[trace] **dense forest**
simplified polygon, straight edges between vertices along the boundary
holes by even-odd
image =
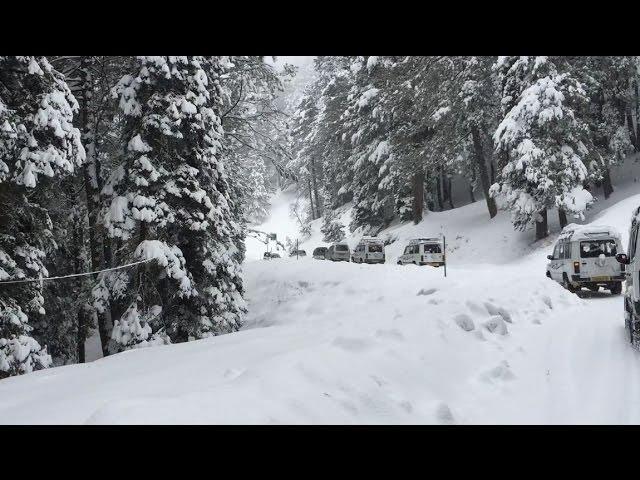
[[[315,57],[313,74],[301,95],[294,87],[295,68],[287,66],[279,72],[261,56],[207,57],[0,56],[0,378],[51,366],[85,361],[85,340],[97,328],[104,356],[133,348],[189,341],[238,330],[246,312],[242,274],[246,226],[268,217],[269,197],[277,187],[295,185],[301,201],[295,211],[303,235],[311,221],[323,217],[325,237],[336,240],[345,233],[334,212],[349,203],[354,208],[351,229],[374,235],[397,219],[419,223],[427,212],[453,208],[452,176],[465,177],[471,201],[485,201],[488,221],[501,207],[511,212],[514,229],[534,228],[537,240],[548,236],[547,211],[557,211],[561,225],[581,216],[598,197],[612,195],[611,169],[640,148],[639,57]]]
[[[557,210],[561,226],[567,224],[567,216],[581,219],[585,210],[601,195],[607,198],[614,192],[609,170],[640,149],[639,57],[481,57],[371,56],[367,57],[317,57],[315,63],[316,77],[306,89],[291,119],[292,151],[295,159],[288,166],[297,174],[300,197],[308,199],[307,221],[324,217],[324,230],[333,232],[331,210],[351,202],[355,211],[350,229],[374,235],[396,218],[418,223],[426,212],[454,208],[451,179],[455,175],[466,178],[470,201],[485,200],[488,219],[495,216],[499,206],[511,212],[515,229],[535,228],[537,240],[548,236],[547,211]]]
[[[181,342],[238,330],[245,310],[240,264],[243,260],[245,223],[266,216],[271,176],[284,172],[278,145],[286,145],[286,118],[275,102],[291,69],[278,73],[260,57],[17,57],[0,57],[0,283],[0,378],[50,366],[85,361],[85,338],[97,327],[104,356],[126,349],[149,345]],[[97,272],[49,282],[37,279]]]

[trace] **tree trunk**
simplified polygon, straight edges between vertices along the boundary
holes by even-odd
[[[316,167],[315,162],[313,157],[311,157],[311,175],[313,190],[315,196],[316,218],[319,218],[322,214],[322,207],[319,198],[317,182],[316,173]]]
[[[536,222],[536,240],[540,240],[544,238],[548,235],[547,214],[547,210],[546,208],[539,212],[541,220]]]
[[[99,166],[96,161],[94,130],[95,126],[90,110],[90,105],[93,87],[90,71],[90,57],[82,57],[80,67],[81,74],[83,78],[82,88],[80,98],[81,106],[81,127],[82,141],[86,151],[86,162],[83,168],[87,210],[91,267],[93,271],[101,270],[102,264],[101,250],[98,240],[98,233],[99,227],[97,223],[98,206],[95,201],[99,193],[92,179],[92,172],[96,181],[100,174]],[[106,317],[105,313],[96,312],[98,328],[103,356],[108,356],[108,332],[106,326]]]
[[[78,363],[85,363],[86,358],[85,351],[85,338],[84,331],[85,327],[84,322],[84,313],[81,307],[77,312],[77,320],[78,324],[77,335],[77,353]]]
[[[83,235],[83,229],[82,220],[74,216],[73,239],[73,246],[71,251],[73,252],[73,270],[75,274],[82,273],[82,266],[81,257],[82,253],[81,248],[84,240]],[[86,327],[84,311],[82,303],[76,312],[77,320],[76,343],[78,363],[85,363],[85,353]],[[80,296],[83,288],[82,276],[75,281],[75,286],[73,294],[76,298]]]
[[[491,219],[497,215],[497,208],[495,199],[490,196],[489,189],[495,178],[495,174],[493,162],[491,162],[491,175],[492,179],[490,183],[487,171],[487,164],[480,134],[478,128],[474,125],[471,129],[474,152],[474,157],[480,178],[483,193],[490,216]]]
[[[447,193],[449,201],[450,208],[454,210],[455,207],[452,200],[452,180],[450,176],[446,176],[447,188]]]
[[[313,195],[311,183],[310,179],[308,182],[308,187],[309,195],[310,205],[312,220],[314,220],[317,218],[314,206]]]
[[[438,209],[440,211],[444,211],[443,204],[442,185],[440,176],[439,174],[436,178],[436,197]]]
[[[630,101],[626,106],[626,121],[629,131],[632,143],[636,152],[640,150],[640,134],[638,126],[638,87],[637,82],[635,79],[631,82],[630,89]],[[634,114],[635,116],[635,122],[634,119]]]
[[[471,202],[471,203],[475,203],[476,201],[474,194],[473,187],[473,186],[470,182],[469,187],[469,191]]]
[[[413,214],[413,220],[414,224],[418,224],[423,218],[424,194],[424,183],[425,177],[424,173],[421,169],[413,175],[413,204],[412,208]]]
[[[604,168],[602,184],[605,199],[609,198],[610,196],[613,192],[613,187],[611,182],[610,173],[608,167]]]
[[[558,213],[559,221],[561,229],[565,227],[568,224],[566,212],[562,209],[560,209],[562,208],[558,209]]]

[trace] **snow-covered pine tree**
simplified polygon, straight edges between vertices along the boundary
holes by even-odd
[[[222,131],[219,118],[221,101],[220,75],[224,61],[220,57],[147,56],[134,58],[129,75],[124,76],[115,89],[123,115],[127,118],[125,129],[127,144],[121,167],[113,175],[109,190],[113,192],[110,209],[105,218],[106,225],[111,236],[125,243],[131,253],[129,260],[156,259],[128,276],[130,306],[114,323],[112,338],[122,349],[154,342],[178,342],[205,337],[238,329],[245,311],[237,241],[241,228],[223,162]]]
[[[492,161],[493,144],[491,135],[495,130],[500,114],[500,98],[497,80],[492,68],[495,61],[494,57],[459,56],[451,58],[448,79],[453,79],[439,84],[448,87],[441,90],[439,97],[440,102],[436,120],[437,156],[454,159],[451,164],[472,183],[472,187],[477,185],[483,192],[490,217],[493,218],[497,213],[495,199],[489,195],[490,183],[489,166]]]
[[[62,75],[56,71],[44,57],[0,56],[0,226],[0,281],[43,278],[49,275],[45,266],[46,252],[56,248],[52,238],[53,226],[43,199],[43,192],[61,176],[71,173],[86,159],[79,132],[71,123],[78,106]],[[0,290],[0,378],[29,372],[50,366],[51,358],[46,349],[32,335],[30,320],[41,319],[45,314],[42,282],[30,282],[3,286]]]
[[[85,235],[88,250],[87,267],[94,271],[115,266],[110,239],[105,234],[102,218],[107,207],[108,198],[103,193],[103,188],[123,147],[120,143],[123,118],[118,111],[118,103],[111,93],[111,89],[124,74],[124,69],[129,65],[131,58],[119,56],[63,56],[50,58],[51,63],[60,71],[64,73],[68,84],[79,105],[79,113],[74,118],[76,126],[80,129],[87,156],[81,177],[77,179],[78,186],[83,195],[73,201],[86,207],[79,218],[84,218],[87,224]],[[111,333],[111,303],[107,303],[102,311],[90,313],[96,316],[103,356],[109,355],[108,343]],[[93,283],[83,282],[86,287],[94,287],[96,278],[92,278]],[[81,291],[81,296],[87,296],[88,292]],[[70,226],[70,230],[75,230],[77,226]],[[67,239],[60,239],[61,243],[66,243]],[[103,277],[97,277],[98,284]],[[62,221],[67,217],[61,215]],[[79,188],[73,188],[74,193]],[[62,260],[59,265],[64,266]]]
[[[638,57],[626,56],[586,56],[569,59],[586,90],[589,101],[583,107],[581,113],[589,127],[592,140],[592,149],[588,166],[591,180],[602,185],[604,196],[606,199],[612,194],[613,190],[610,174],[611,167],[620,165],[629,154],[640,149],[638,141],[638,82],[640,65]]]
[[[572,74],[571,69],[560,58],[536,57],[499,57],[496,64],[502,87],[502,102],[504,115],[494,135],[497,151],[508,155],[508,161],[500,173],[498,180],[491,188],[491,195],[503,197],[505,207],[512,212],[512,221],[516,229],[524,229],[536,223],[536,238],[541,239],[548,234],[546,219],[548,208],[558,208],[562,218],[563,211],[580,218],[594,197],[582,187],[589,174],[582,160],[588,153],[588,133],[584,122],[575,115],[576,105],[585,100],[585,90]]]
[[[364,234],[375,234],[393,220],[394,206],[393,186],[383,181],[387,173],[385,168],[393,154],[389,133],[391,117],[388,110],[384,107],[384,95],[391,93],[388,89],[389,75],[394,59],[390,57],[352,57],[350,67],[354,80],[347,99],[349,104],[342,119],[344,123],[343,139],[349,141],[350,151],[348,162],[352,169],[353,176],[350,188],[353,193],[354,210],[352,223],[349,228],[353,231],[361,227]]]
[[[323,223],[321,227],[321,232],[323,235],[323,240],[326,242],[335,242],[343,240],[346,236],[344,226],[340,221],[336,211],[332,209],[326,209],[323,219]]]

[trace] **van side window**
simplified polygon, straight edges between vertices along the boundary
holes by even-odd
[[[559,252],[560,244],[556,244],[552,255],[554,260],[560,258],[559,256]]]
[[[571,243],[567,242],[564,246],[564,254],[565,254],[564,258],[567,259],[571,259]]]
[[[564,259],[565,257],[564,247],[565,247],[564,243],[560,243],[558,247],[559,247],[558,256],[559,259]]]
[[[629,248],[628,255],[630,260],[633,260],[635,256],[637,248],[637,244],[638,232],[640,224],[636,224],[633,228],[631,234],[630,233]]]

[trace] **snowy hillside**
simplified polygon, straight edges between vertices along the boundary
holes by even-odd
[[[428,214],[423,224],[392,227],[384,232],[399,239],[387,249],[387,265],[360,265],[304,259],[260,260],[265,245],[247,239],[249,261],[244,265],[249,314],[241,332],[183,344],[134,350],[86,364],[56,368],[0,381],[0,423],[416,423],[439,424],[516,423],[640,423],[640,355],[628,347],[624,334],[621,297],[599,292],[580,299],[543,276],[553,236],[541,245],[532,245],[530,232],[514,235],[506,213],[489,222],[482,201],[448,212]],[[447,279],[441,269],[393,264],[406,238],[444,231],[451,247]],[[587,220],[618,227],[625,243],[631,210],[640,203],[637,183],[630,182],[606,202],[600,202]],[[257,228],[278,233],[278,238],[295,237],[297,229],[287,213],[293,195],[280,192],[274,199],[271,219]],[[315,224],[313,237],[302,245],[309,250],[322,243]]]

